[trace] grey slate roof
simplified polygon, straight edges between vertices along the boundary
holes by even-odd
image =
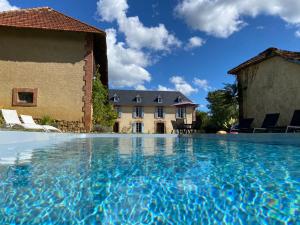
[[[109,100],[112,104],[122,106],[138,106],[136,105],[145,106],[171,106],[178,103],[178,97],[181,97],[183,103],[184,102],[193,102],[180,92],[178,91],[153,91],[131,90],[120,90],[112,89],[110,90],[109,91]],[[140,104],[136,102],[136,98],[139,94],[142,100]],[[118,102],[114,102],[114,95],[116,95],[120,98]],[[158,103],[157,99],[159,95],[162,99],[162,103]]]

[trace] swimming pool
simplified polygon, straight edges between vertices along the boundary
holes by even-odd
[[[0,224],[161,224],[300,224],[300,146],[296,143],[300,136],[273,136],[266,138],[259,136],[234,136],[221,137],[212,135],[196,137],[152,136],[133,136],[103,137],[84,135],[47,136],[38,134],[33,139],[31,134],[17,140],[9,133],[2,141],[0,132]],[[290,142],[278,143],[279,137]],[[262,142],[263,138],[270,140],[267,144]],[[277,145],[272,144],[272,138]]]

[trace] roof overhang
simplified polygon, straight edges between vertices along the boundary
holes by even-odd
[[[197,107],[199,105],[192,102],[182,102],[180,103],[173,104],[173,106],[193,106]]]
[[[228,71],[228,74],[234,75],[238,75],[238,74],[241,70],[250,66],[254,65],[271,58],[277,56],[281,57],[291,62],[298,63],[300,62],[300,52],[295,52],[277,49],[278,48],[268,48],[268,49],[262,52],[256,56],[248,60],[236,67]]]

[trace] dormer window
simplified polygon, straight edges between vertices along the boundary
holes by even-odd
[[[136,97],[136,101],[137,103],[141,103],[142,101],[142,99],[140,95],[137,95]]]
[[[158,96],[157,98],[157,102],[160,103],[164,102],[163,101],[161,96]]]
[[[178,96],[177,101],[179,103],[183,102],[182,101],[182,97],[180,96]]]
[[[116,94],[114,94],[113,99],[114,102],[119,102],[119,96]]]

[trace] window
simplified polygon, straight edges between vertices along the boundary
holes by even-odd
[[[158,103],[162,103],[163,101],[161,96],[158,96],[157,101]]]
[[[120,106],[116,106],[115,109],[116,113],[117,111],[118,117],[119,118],[121,118],[121,107]]]
[[[143,118],[143,113],[144,115],[143,111],[143,107],[135,107],[133,113],[133,118]]]
[[[184,107],[177,107],[176,114],[176,118],[185,118],[186,116],[186,108]]]
[[[156,107],[156,118],[164,118],[164,108],[162,107]]]
[[[144,133],[144,124],[141,122],[134,122],[132,125],[132,133]]]
[[[136,97],[136,101],[137,103],[141,103],[142,101],[142,97],[141,99],[140,95],[137,95]]]
[[[113,101],[115,102],[119,102],[119,96],[116,94],[114,94]]]
[[[37,90],[39,89],[23,88],[14,88],[13,91],[13,100],[12,105],[15,106],[23,106],[32,107],[37,106]]]
[[[136,125],[136,133],[142,133],[142,130],[143,124],[139,122],[137,122]]]
[[[178,96],[177,101],[179,103],[183,102],[182,101],[182,97],[180,96]]]

